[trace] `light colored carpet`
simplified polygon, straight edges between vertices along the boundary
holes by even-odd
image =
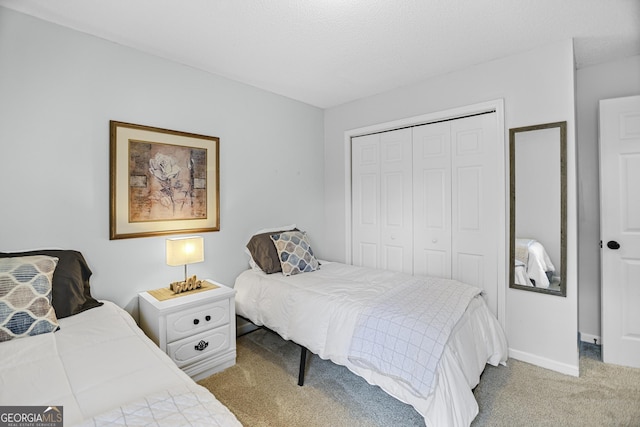
[[[260,330],[238,338],[237,344],[237,365],[199,382],[231,410],[246,427],[322,427],[424,426],[423,418],[411,407],[389,396],[377,387],[370,385],[344,368],[313,355],[308,359],[305,386],[297,387],[297,378],[300,348],[270,332]],[[640,370],[603,364],[593,357],[581,357],[581,376],[577,379],[511,359],[506,367],[487,367],[478,386],[474,391],[480,407],[480,413],[471,426],[640,426]]]

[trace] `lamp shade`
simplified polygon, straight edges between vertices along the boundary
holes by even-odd
[[[166,263],[171,266],[185,265],[204,261],[204,238],[196,235],[191,237],[166,239]]]

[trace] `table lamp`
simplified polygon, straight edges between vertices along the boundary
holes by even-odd
[[[166,240],[166,261],[167,265],[174,266],[184,265],[185,283],[188,279],[187,272],[187,265],[204,261],[204,239],[200,236],[190,236],[192,237],[172,238]]]

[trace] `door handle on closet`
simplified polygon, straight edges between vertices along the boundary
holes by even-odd
[[[616,241],[612,241],[614,240],[607,242],[607,246],[609,249],[616,250],[620,248],[620,244]]]

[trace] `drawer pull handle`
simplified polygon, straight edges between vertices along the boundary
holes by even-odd
[[[194,325],[198,325],[199,323],[199,319],[194,319],[193,321]]]
[[[202,351],[207,348],[208,344],[208,342],[206,342],[203,340],[201,340],[194,348],[196,349],[194,350]]]
[[[206,321],[210,321],[211,320],[211,316],[207,315],[205,318]]]

